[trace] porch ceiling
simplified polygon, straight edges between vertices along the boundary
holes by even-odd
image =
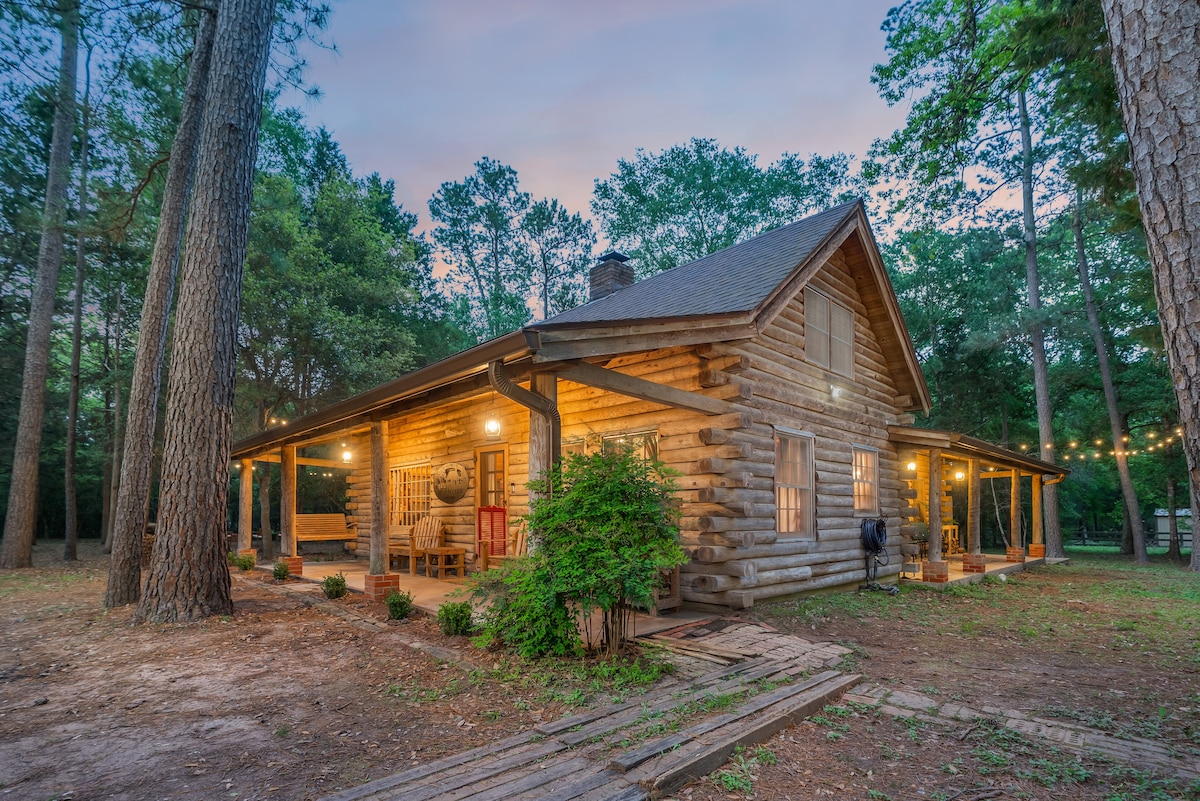
[[[992,466],[1025,473],[1059,477],[1064,477],[1070,472],[1069,468],[1049,463],[1033,457],[1020,454],[960,433],[903,426],[888,426],[889,440],[893,443],[923,448],[939,448],[949,455],[964,459],[978,459]]]

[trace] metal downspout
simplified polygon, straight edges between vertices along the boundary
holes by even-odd
[[[561,450],[561,419],[557,405],[554,401],[525,389],[513,383],[503,371],[503,363],[499,361],[491,361],[488,365],[488,377],[491,387],[499,394],[538,413],[549,425],[551,433],[546,465],[553,466],[558,461]]]

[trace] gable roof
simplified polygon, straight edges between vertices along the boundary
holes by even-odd
[[[258,433],[233,445],[232,457],[245,458],[282,444],[330,434],[340,426],[355,424],[437,388],[484,375],[489,361],[553,361],[590,355],[609,356],[652,348],[648,336],[657,331],[671,336],[675,344],[693,344],[751,338],[763,330],[838,248],[842,250],[868,313],[867,319],[889,364],[894,366],[898,390],[909,399],[900,406],[929,412],[931,398],[888,277],[869,227],[861,200],[834,207],[630,285],[607,296],[441,360],[277,428]]]
[[[604,297],[530,326],[536,329],[587,323],[612,323],[675,317],[693,317],[751,312],[842,224],[862,206],[860,200],[840,205],[754,237],[699,259],[654,275]]]

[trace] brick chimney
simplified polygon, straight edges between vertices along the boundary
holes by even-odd
[[[598,263],[590,270],[590,300],[594,301],[609,295],[618,290],[632,285],[635,281],[633,268],[627,264],[629,257],[616,251],[612,251],[600,257]]]

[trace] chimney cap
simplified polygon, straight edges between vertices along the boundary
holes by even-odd
[[[623,254],[618,251],[614,250],[602,255],[598,259],[598,263],[603,263],[607,261],[614,261],[620,263],[624,263],[629,261],[631,258]]]

